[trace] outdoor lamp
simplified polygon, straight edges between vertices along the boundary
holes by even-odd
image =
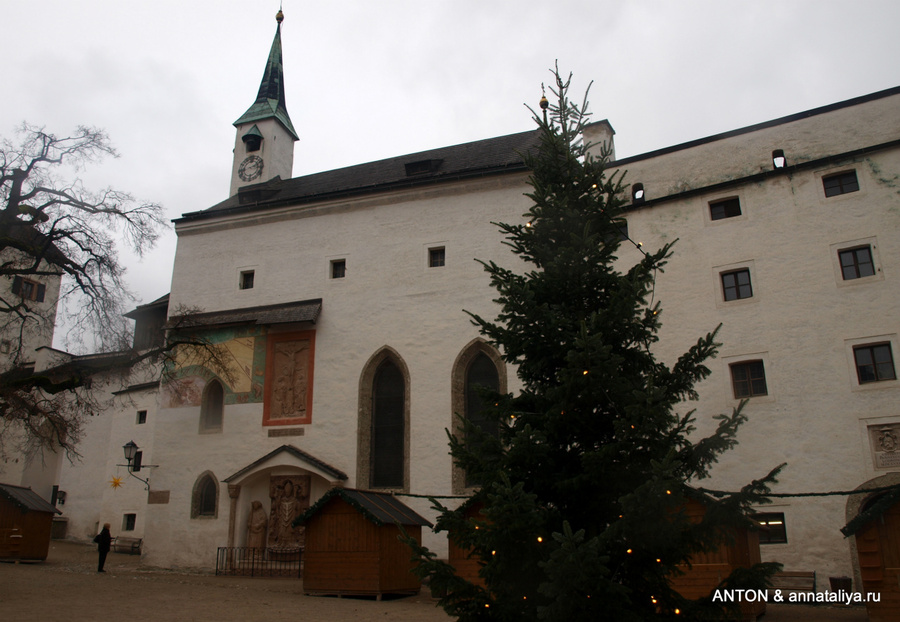
[[[139,448],[133,440],[127,443],[123,446],[124,454],[125,458],[129,465],[131,464]]]

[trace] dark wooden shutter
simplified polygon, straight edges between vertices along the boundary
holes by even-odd
[[[22,285],[23,281],[22,277],[18,276],[14,276],[12,292],[17,295],[20,295],[22,290]]]
[[[43,302],[45,297],[45,293],[46,287],[44,284],[37,284],[37,291],[36,302]]]

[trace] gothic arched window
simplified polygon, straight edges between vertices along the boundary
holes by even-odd
[[[199,477],[195,483],[192,496],[191,513],[191,518],[205,517],[214,518],[217,516],[218,498],[219,487],[216,479],[211,472],[207,471]]]
[[[371,486],[377,488],[398,488],[403,486],[405,432],[404,427],[405,385],[403,376],[396,364],[386,359],[377,369],[373,384],[371,478]]]
[[[201,400],[200,429],[200,433],[222,432],[224,401],[224,389],[221,383],[217,380],[211,380],[207,385],[205,389]]]
[[[359,409],[357,477],[361,485],[373,488],[383,488],[405,490],[409,484],[409,371],[397,352],[388,347],[384,347],[371,357],[364,367],[360,378],[359,393]]]
[[[467,444],[479,442],[474,438],[468,437],[463,421],[467,421],[480,428],[489,435],[496,437],[499,433],[498,421],[489,419],[485,415],[485,405],[480,387],[502,394],[506,392],[507,381],[505,367],[499,352],[481,339],[475,339],[466,346],[457,358],[452,369],[451,383],[452,429],[455,435]],[[464,494],[467,488],[477,485],[477,480],[454,463],[452,477],[453,491],[458,494]]]

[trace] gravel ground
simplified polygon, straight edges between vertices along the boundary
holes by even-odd
[[[269,622],[304,619],[326,622],[413,622],[447,622],[452,619],[439,609],[426,587],[416,596],[382,600],[303,596],[301,580],[294,579],[217,577],[213,574],[179,572],[143,566],[139,556],[110,553],[103,575],[96,572],[97,553],[94,546],[53,540],[47,561],[35,564],[0,563],[0,619],[21,622],[84,622],[120,618],[137,618],[151,622],[216,621]],[[814,607],[770,604],[760,622],[863,622],[869,619],[864,608]]]

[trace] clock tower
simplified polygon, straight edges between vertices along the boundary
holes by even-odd
[[[234,152],[234,159],[229,196],[234,196],[241,187],[267,181],[277,176],[289,180],[292,176],[294,142],[299,138],[293,126],[286,108],[283,72],[281,36],[280,28],[284,17],[279,9],[276,19],[278,24],[256,100],[253,105],[233,124],[237,128]]]

